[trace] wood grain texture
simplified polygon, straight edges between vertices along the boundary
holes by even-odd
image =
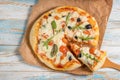
[[[75,76],[69,74],[54,72],[4,72],[0,73],[1,76],[2,74],[1,80],[8,80],[6,79],[13,80],[120,80],[117,78],[120,78],[119,76],[120,74],[118,71],[117,73],[115,72],[110,71],[110,72],[106,74],[107,73],[101,72],[96,72],[92,75],[88,76],[77,76],[73,75]],[[111,76],[109,75],[114,74],[116,75]],[[17,77],[16,76],[16,75],[21,75]],[[8,77],[3,77],[5,75]],[[12,73],[12,77],[11,75]],[[111,77],[108,77],[109,76]]]
[[[41,67],[37,67],[29,65],[24,62],[22,58],[17,51],[24,33],[27,20],[28,17],[32,6],[36,3],[37,3],[37,0],[0,0],[0,80],[41,80],[82,80],[120,80],[120,72],[116,70],[112,69],[104,68],[106,69],[101,69],[96,72],[92,75],[86,76],[77,76],[63,73],[55,72],[45,69]],[[113,7],[109,20],[104,38],[102,46],[102,49],[107,51],[109,59],[116,63],[120,64],[120,0],[113,0],[114,2]]]

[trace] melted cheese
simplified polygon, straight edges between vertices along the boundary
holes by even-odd
[[[84,55],[83,54],[81,58],[78,58],[85,64],[89,64],[93,65],[94,64],[94,60],[91,59]],[[91,48],[87,47],[85,47],[81,48],[81,49],[83,53],[91,56],[91,58],[94,58],[95,56],[91,54],[90,55],[89,49]]]
[[[96,56],[100,57],[100,51],[96,49],[94,53]]]
[[[80,16],[81,20],[84,22],[85,22],[89,19],[85,16]]]
[[[65,33],[68,37],[73,38],[74,33],[66,27],[65,32]]]
[[[64,58],[61,62],[62,66],[63,65],[70,60],[68,60],[69,54],[69,52],[67,52],[67,56],[65,57]]]
[[[57,56],[56,54],[56,59],[54,63],[57,64],[61,63],[60,62],[60,58],[62,54],[63,53],[58,52]]]
[[[85,53],[91,54],[89,52],[89,50],[91,48],[88,47],[82,47],[81,50],[82,51]]]
[[[78,12],[73,12],[71,16],[72,18],[75,17],[73,18],[78,18],[80,15],[79,16]]]

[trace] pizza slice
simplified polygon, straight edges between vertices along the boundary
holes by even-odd
[[[84,46],[85,47],[80,47],[77,45],[73,43],[74,44],[71,43],[70,45],[73,52],[76,56],[77,58],[78,59],[90,69],[90,70],[95,71],[102,67],[105,61],[106,57],[106,52],[104,51],[98,50],[97,48],[91,47],[86,46],[88,47]]]

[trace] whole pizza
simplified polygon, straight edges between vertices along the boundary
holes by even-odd
[[[104,62],[105,61],[106,53],[97,49],[99,37],[99,28],[97,23],[95,19],[89,14],[83,10],[77,7],[69,6],[61,6],[63,7],[58,7],[43,14],[34,24],[31,30],[30,35],[30,43],[32,48],[34,52],[42,63],[44,63],[44,64],[52,69],[57,70],[67,71],[68,70],[73,70],[80,67],[84,64],[89,67],[92,71],[94,71],[100,68]]]

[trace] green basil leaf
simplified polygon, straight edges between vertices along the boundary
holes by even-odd
[[[58,51],[58,46],[55,44],[54,44],[50,54],[51,56],[52,57],[56,55]]]
[[[54,21],[51,22],[52,28],[52,29],[56,29],[57,27],[56,22]]]
[[[86,40],[95,39],[92,37],[86,36],[88,37],[79,37],[79,39]]]
[[[66,17],[66,25],[68,22],[70,17],[70,13],[68,13],[68,15]]]
[[[42,27],[46,28],[45,24],[44,26],[43,24]]]
[[[43,41],[43,46],[46,46],[47,50],[48,48],[48,43],[52,40],[54,36],[51,37],[45,41]]]
[[[85,29],[83,26],[79,25],[78,26],[74,26],[72,29],[72,30],[79,29]]]
[[[93,57],[89,54],[87,52],[86,54],[82,52],[82,55],[86,56],[86,58],[88,58],[97,62],[99,62],[95,57],[91,58]]]

